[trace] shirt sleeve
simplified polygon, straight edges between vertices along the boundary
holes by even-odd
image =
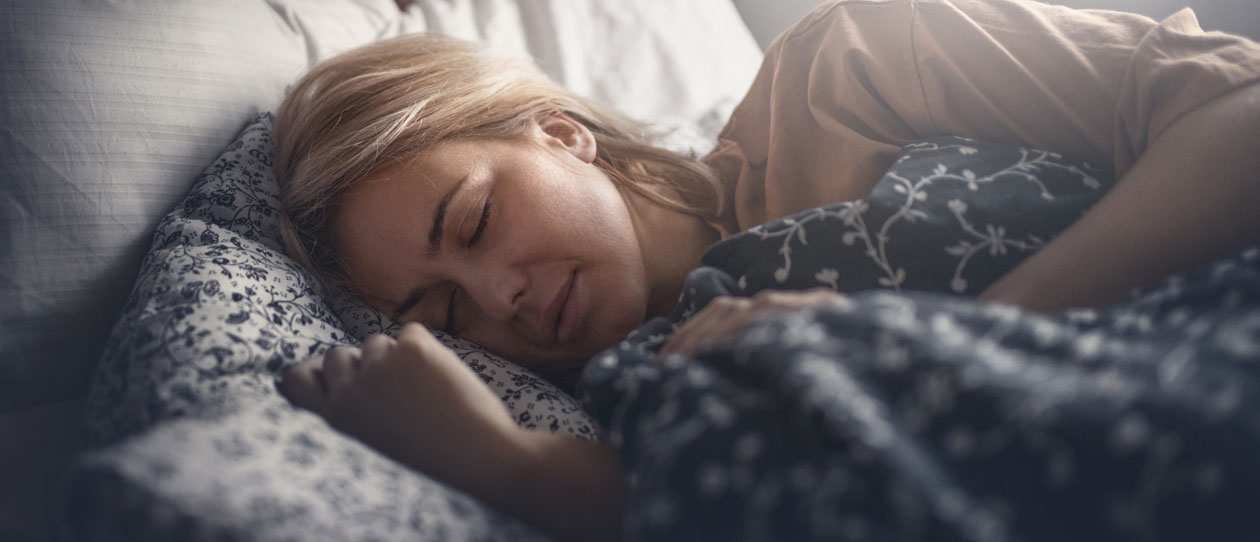
[[[1139,15],[1110,11],[1078,10],[1021,0],[853,0],[827,2],[779,37],[768,50],[760,72],[706,160],[720,174],[730,202],[726,225],[742,229],[810,207],[866,196],[906,142],[938,135],[954,135],[1057,151],[1087,161],[1122,176],[1152,140],[1184,113],[1260,77],[1260,46],[1243,38],[1200,30],[1192,12],[1186,9],[1161,23]]]

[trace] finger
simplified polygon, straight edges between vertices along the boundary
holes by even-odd
[[[685,336],[710,326],[714,323],[728,318],[746,308],[748,300],[744,298],[718,297],[713,300],[704,308],[679,328],[679,335]]]
[[[440,342],[429,332],[425,326],[416,322],[409,322],[403,326],[398,335],[397,342],[400,346],[406,346],[416,350],[422,354],[431,350],[436,346],[442,346]]]
[[[708,314],[699,315],[680,327],[669,340],[661,352],[661,359],[668,355],[691,356],[697,344],[711,329],[715,320],[713,312]]]
[[[666,355],[675,354],[691,357],[703,345],[728,335],[731,331],[732,323],[742,319],[741,315],[747,312],[751,307],[750,301],[745,298],[719,297],[712,301],[694,317],[679,328],[663,348],[657,360],[662,360]]]
[[[799,291],[767,290],[759,292],[751,298],[758,311],[764,313],[785,311],[818,305],[827,299],[824,294],[820,295],[818,289]]]
[[[357,370],[357,365],[361,355],[359,349],[351,347],[340,346],[327,351],[324,356],[323,368],[323,379],[326,389],[330,392],[340,386],[352,380]]]
[[[720,318],[709,318],[700,325],[693,328],[681,339],[671,352],[688,357],[694,358],[697,352],[716,342],[728,339],[746,324],[751,317],[749,311],[727,313]]]
[[[685,356],[690,354],[695,338],[709,326],[710,319],[715,317],[715,313],[718,308],[712,303],[684,323],[673,333],[661,350],[656,361],[662,361],[667,357],[671,355]]]
[[[768,310],[787,310],[820,306],[824,306],[828,304],[842,304],[851,302],[845,295],[830,289],[820,287],[802,291],[787,291],[769,290],[760,292],[753,296],[753,300],[759,305],[764,307]]]
[[[364,365],[380,362],[385,360],[387,355],[392,349],[395,343],[395,339],[383,334],[373,334],[366,338],[362,343],[360,347],[360,363]]]
[[[319,411],[326,400],[326,393],[322,379],[321,370],[323,359],[323,355],[313,355],[287,369],[278,385],[280,392],[296,406],[313,411]]]
[[[827,288],[818,288],[810,291],[811,295],[822,302],[829,303],[841,306],[849,306],[854,303],[846,294]]]
[[[398,351],[394,358],[402,360],[413,360],[424,363],[428,368],[436,368],[447,374],[451,371],[475,374],[473,370],[463,363],[455,352],[440,341],[422,325],[418,323],[411,322],[404,326],[399,333],[396,347]]]

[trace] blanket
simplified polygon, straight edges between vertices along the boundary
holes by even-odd
[[[873,227],[867,210],[876,202],[851,202],[815,209],[732,237],[714,247],[688,279],[673,315],[653,320],[590,362],[579,387],[583,399],[622,457],[630,489],[625,527],[628,540],[1239,540],[1260,537],[1260,460],[1260,245],[1146,289],[1109,308],[1039,315],[954,293],[975,293],[1018,262],[1019,256],[970,281],[957,262],[980,255],[1026,255],[1053,236],[1014,238],[1005,232],[982,242],[951,242],[920,255],[937,263],[918,286],[880,244],[893,244],[891,230]],[[852,292],[851,304],[785,312],[761,319],[731,339],[701,350],[692,359],[657,362],[655,353],[679,325],[717,296],[746,296],[767,288],[798,289],[821,285]],[[894,169],[880,187],[904,200],[927,175],[909,175]],[[946,184],[970,191],[968,184],[989,176],[926,165]],[[941,216],[975,204],[964,196],[922,197],[908,201],[940,200]],[[874,271],[864,284],[842,284],[862,264]],[[880,218],[913,216],[913,206],[894,206]],[[976,222],[975,232],[995,231]]]

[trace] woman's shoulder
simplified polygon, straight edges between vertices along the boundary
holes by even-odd
[[[849,26],[853,23],[875,20],[887,23],[903,18],[909,24],[911,14],[921,0],[829,0],[821,3],[782,33],[768,49],[768,52],[783,47],[783,44],[802,41],[811,41],[821,34],[829,33],[834,29]],[[858,28],[851,26],[850,30]]]
[[[1084,10],[1032,0],[828,0],[821,3],[782,34],[776,41],[794,41],[811,37],[835,29],[863,31],[868,23],[883,26],[901,23],[909,30],[911,25],[930,26],[937,22],[947,20],[954,25],[960,18],[974,21],[978,27],[1006,27],[1011,30],[1018,30],[1026,26],[1053,24],[1063,21],[1090,20],[1095,24],[1104,21],[1118,27],[1131,28],[1133,33],[1140,36],[1157,23],[1147,17],[1133,13],[1107,10]],[[959,32],[962,28],[955,27],[951,29]]]

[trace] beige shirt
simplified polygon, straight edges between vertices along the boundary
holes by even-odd
[[[815,206],[865,197],[892,163],[901,147],[910,141],[938,135],[954,135],[1062,152],[1123,176],[1154,139],[1187,112],[1260,77],[1260,45],[1240,37],[1201,30],[1192,11],[1184,10],[1159,23],[1136,14],[1067,8],[1023,0],[853,0],[824,3],[771,44],[757,78],[719,136],[718,146],[706,159],[727,186],[728,207],[722,224],[740,230]]]

